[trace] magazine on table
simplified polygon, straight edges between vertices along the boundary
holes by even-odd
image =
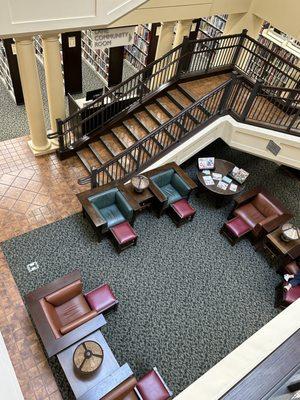
[[[226,190],[228,186],[228,184],[222,181],[219,181],[217,185],[217,187],[223,190]]]
[[[214,181],[210,175],[208,176],[203,176],[203,178],[205,185],[210,186],[215,184]]]
[[[245,182],[249,175],[249,173],[243,169],[242,168],[234,167],[233,169],[228,175],[234,179],[234,180],[240,184],[242,184]]]
[[[199,170],[207,170],[214,169],[215,158],[213,157],[208,157],[204,158],[198,158],[198,166]]]
[[[233,183],[231,183],[229,189],[234,192],[238,191],[237,190],[237,185]]]
[[[213,179],[221,181],[223,177],[223,175],[219,173],[212,173],[212,177]]]
[[[210,173],[210,170],[202,170],[202,173],[206,175],[210,175],[211,171]]]
[[[223,181],[228,184],[231,184],[232,183],[232,179],[227,176],[223,176],[222,181]]]

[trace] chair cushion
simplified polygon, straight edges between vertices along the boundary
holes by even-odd
[[[178,201],[177,201],[171,205],[171,206],[176,213],[178,214],[181,219],[188,218],[195,214],[196,210],[190,205],[186,199],[182,199]]]
[[[132,241],[136,239],[137,238],[137,234],[128,222],[129,221],[126,221],[114,226],[110,229],[112,234],[118,242],[120,244],[124,244]]]
[[[181,199],[182,199],[182,197],[178,191],[170,184],[168,184],[160,188],[161,192],[167,197],[167,203],[170,204],[171,204]]]
[[[225,223],[226,228],[236,237],[241,237],[247,233],[251,230],[251,228],[243,219],[239,217],[236,217],[232,219]]]
[[[295,301],[300,298],[300,285],[293,287],[289,290],[284,293],[283,297],[285,302],[291,304]]]
[[[109,228],[122,222],[125,221],[125,218],[116,205],[117,204],[114,204],[109,206],[98,210],[103,219],[107,222],[108,229]]]
[[[259,193],[253,200],[252,203],[257,210],[266,217],[281,215],[283,212],[268,199],[263,193]]]
[[[91,309],[95,310],[100,313],[109,308],[117,303],[117,300],[110,287],[108,284],[103,284],[103,285],[85,294],[85,298],[87,301]]]
[[[159,375],[153,370],[149,372],[143,377],[139,380],[136,386],[143,400],[167,400],[170,396],[168,391],[162,381]]]
[[[85,298],[82,294],[80,294],[63,304],[55,308],[58,317],[62,326],[66,325],[72,322],[90,311],[91,311],[91,309],[88,304]]]
[[[170,183],[173,175],[175,171],[171,167],[171,169],[164,171],[152,176],[150,179],[160,188]]]
[[[251,229],[255,227],[257,223],[258,223],[265,219],[265,216],[257,209],[250,203],[243,205],[235,210],[234,211],[234,215],[236,216],[240,216],[251,228]]]

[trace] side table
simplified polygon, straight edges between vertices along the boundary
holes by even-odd
[[[264,240],[263,247],[266,254],[270,256],[272,262],[277,269],[283,267],[297,258],[300,257],[300,239],[288,242],[283,241],[281,238],[281,232],[282,234],[281,226],[274,231],[266,236]]]
[[[134,200],[139,206],[139,210],[140,212],[147,208],[151,207],[154,196],[152,192],[148,188],[144,190],[140,193],[136,192],[133,186],[130,181],[130,183],[123,185],[122,189],[124,190],[126,194]]]

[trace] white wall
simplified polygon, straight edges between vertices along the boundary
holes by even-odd
[[[39,32],[52,31],[76,30],[81,27],[106,25],[111,23],[125,14],[146,1],[147,0],[53,0],[49,1],[37,0],[0,0],[0,37],[6,36],[11,37],[20,34],[26,34]]]
[[[238,150],[285,165],[295,168],[300,170],[300,137],[290,135],[267,129],[245,124],[238,122],[229,116],[225,116],[218,119],[214,122],[194,135],[172,151],[150,166],[147,170],[152,169],[169,162],[173,161],[180,165],[187,160],[214,141],[219,138],[223,139],[229,146]],[[271,139],[282,148],[277,156],[273,155],[270,151],[265,148]]]

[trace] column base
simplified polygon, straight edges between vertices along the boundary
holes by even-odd
[[[58,145],[56,145],[51,141],[49,141],[49,146],[45,147],[47,148],[37,149],[35,148],[32,142],[32,140],[29,140],[28,143],[29,147],[35,156],[40,156],[53,153],[58,149]]]

